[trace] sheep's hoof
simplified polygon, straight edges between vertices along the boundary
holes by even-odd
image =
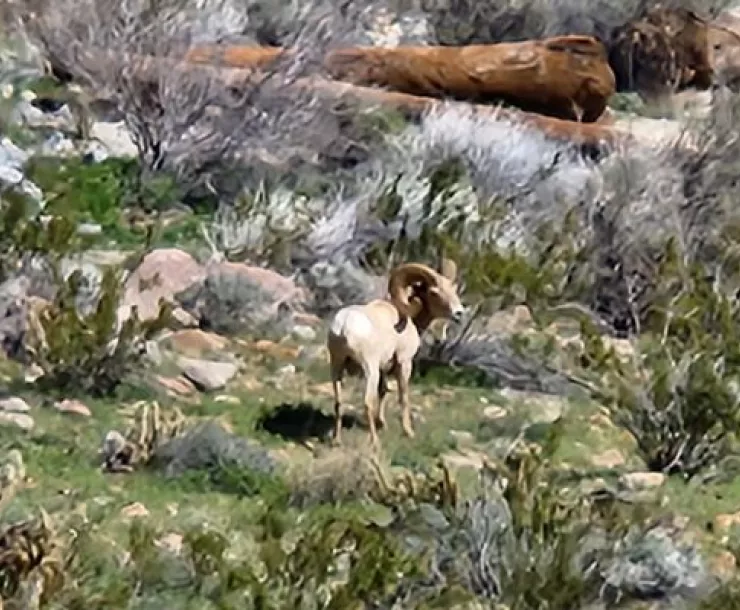
[[[415,433],[413,429],[409,426],[402,426],[403,433],[406,437],[410,438],[414,438],[415,437]]]
[[[376,419],[376,427],[377,427],[382,429],[386,427],[386,423],[385,419],[378,419],[380,418]]]
[[[330,440],[330,445],[333,447],[341,447],[342,445],[342,440],[339,436],[333,435]]]

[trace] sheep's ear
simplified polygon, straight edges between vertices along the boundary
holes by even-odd
[[[443,276],[453,282],[456,278],[458,269],[456,263],[449,258],[443,257],[440,262],[439,270],[442,276]]]

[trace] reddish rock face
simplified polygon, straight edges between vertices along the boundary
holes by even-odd
[[[192,256],[181,250],[174,248],[161,248],[148,253],[131,275],[127,279],[124,292],[124,306],[128,311],[130,307],[136,305],[140,319],[151,319],[156,318],[159,312],[159,298],[172,301],[175,295],[191,286],[205,277],[205,270]]]

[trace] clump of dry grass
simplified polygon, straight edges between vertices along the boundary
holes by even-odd
[[[287,477],[291,494],[291,502],[298,507],[304,507],[315,504],[336,504],[351,501],[365,500],[376,494],[380,487],[379,471],[382,467],[368,452],[353,448],[333,448],[305,464],[295,465],[289,472]]]

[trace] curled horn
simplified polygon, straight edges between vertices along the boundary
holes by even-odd
[[[410,312],[410,305],[408,299],[407,289],[413,282],[422,282],[428,285],[434,285],[438,284],[438,273],[429,267],[425,265],[417,263],[409,263],[398,266],[392,270],[389,279],[388,290],[391,301],[398,310],[402,317],[407,317]]]
[[[458,267],[454,260],[444,257],[442,257],[439,266],[441,275],[450,280],[454,282],[456,278],[458,270]]]

